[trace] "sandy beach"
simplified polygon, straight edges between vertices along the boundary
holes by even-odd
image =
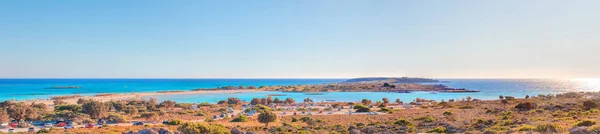
[[[148,96],[165,95],[176,95],[189,94],[187,95],[194,94],[210,94],[221,93],[225,94],[230,93],[236,93],[257,92],[261,92],[261,90],[251,89],[243,89],[239,90],[200,90],[190,91],[168,92],[148,92],[132,93],[110,94],[99,94],[91,96],[82,96],[65,99],[61,100],[69,104],[76,104],[79,99],[90,99],[103,102],[113,101],[120,100],[141,99]],[[47,110],[53,110],[54,104],[54,99],[48,98],[47,99],[25,100],[21,102],[32,103],[43,103],[51,107]]]

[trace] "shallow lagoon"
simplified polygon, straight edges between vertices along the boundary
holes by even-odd
[[[467,96],[479,99],[497,99],[499,96],[492,96],[481,93],[439,93],[433,94],[429,92],[396,93],[388,92],[323,92],[319,95],[308,93],[275,92],[242,92],[238,93],[230,93],[222,94],[224,93],[190,94],[170,94],[150,96],[143,97],[146,99],[155,98],[159,101],[170,100],[178,102],[193,103],[199,103],[204,102],[215,103],[221,100],[225,100],[230,97],[236,97],[248,102],[253,98],[262,98],[274,94],[278,95],[271,97],[283,100],[287,98],[291,98],[297,101],[301,101],[306,98],[310,98],[318,102],[322,101],[331,100],[346,102],[351,102],[360,101],[363,99],[369,99],[373,101],[377,101],[387,97],[390,101],[394,101],[398,98],[405,102],[410,102],[417,98],[421,98],[438,100],[444,99],[444,100],[465,98]]]
[[[535,96],[539,94],[554,94],[568,92],[579,92],[600,91],[600,79],[567,80],[555,79],[441,79],[442,83],[430,83],[433,84],[443,84],[455,88],[463,88],[481,91],[477,93],[445,93],[431,94],[427,92],[399,93],[371,92],[327,92],[320,95],[307,95],[303,93],[259,92],[238,93],[230,94],[203,94],[181,95],[168,95],[152,96],[160,100],[172,100],[180,102],[215,102],[231,97],[236,97],[248,101],[255,97],[265,97],[269,94],[283,94],[286,96],[272,96],[280,99],[289,97],[298,100],[302,100],[305,98],[311,98],[320,101],[325,100],[348,101],[359,101],[364,98],[376,101],[384,97],[388,97],[391,102],[397,98],[405,102],[411,101],[416,98],[420,98],[440,100],[457,99],[469,96],[473,98],[485,100],[493,99],[497,99],[499,95],[512,96],[521,98],[526,95]],[[9,100],[13,98],[20,100],[26,99],[47,98],[51,96],[78,94],[83,96],[92,95],[99,93],[131,93],[132,89],[136,92],[150,92],[174,90],[190,90],[198,88],[213,88],[217,86],[225,86],[252,85],[256,86],[267,85],[285,85],[314,84],[335,83],[343,81],[343,79],[0,79],[0,100]],[[82,88],[76,89],[45,89],[54,86],[79,86]]]

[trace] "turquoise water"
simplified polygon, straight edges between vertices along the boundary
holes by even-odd
[[[51,96],[76,94],[85,95],[91,95],[101,93],[131,93],[132,91],[139,92],[149,92],[175,90],[191,90],[201,88],[214,88],[218,86],[250,86],[287,85],[310,84],[314,84],[335,83],[344,81],[344,79],[0,79],[0,100],[9,100],[13,98],[17,100],[44,98]],[[75,89],[45,89],[49,87],[55,87],[58,86],[78,86],[81,88]]]
[[[456,88],[464,88],[481,91],[477,93],[442,93],[432,94],[428,92],[398,93],[372,92],[336,92],[324,93],[321,95],[308,95],[301,93],[261,92],[238,93],[224,94],[169,95],[151,96],[160,100],[173,100],[179,102],[187,102],[191,103],[204,102],[209,102],[213,103],[231,97],[237,97],[243,100],[248,101],[255,97],[265,97],[269,94],[283,94],[286,96],[273,96],[276,98],[293,98],[297,100],[301,100],[305,98],[311,98],[318,101],[325,100],[348,101],[359,101],[364,98],[374,100],[379,100],[384,97],[394,100],[398,98],[404,101],[411,101],[416,98],[420,98],[440,100],[457,99],[469,96],[479,99],[497,99],[499,95],[521,97],[527,95],[550,94],[554,94],[573,91],[574,92],[589,91],[600,91],[600,79],[582,79],[572,80],[550,79],[440,79],[444,82],[434,84],[444,84]],[[0,100],[7,100],[13,98],[22,100],[23,99],[48,98],[47,96],[76,94],[87,95],[92,95],[98,93],[130,93],[132,89],[136,92],[149,92],[173,90],[190,90],[200,88],[213,88],[217,86],[234,86],[245,85],[243,86],[280,85],[315,84],[336,83],[341,82],[345,79],[0,79]],[[44,89],[55,86],[78,86],[82,87],[78,89]]]
[[[433,84],[442,84],[457,88],[464,88],[481,91],[474,93],[434,93],[428,92],[397,93],[377,92],[325,92],[321,95],[310,95],[303,93],[264,92],[235,93],[227,94],[203,94],[181,95],[162,95],[146,97],[147,98],[156,98],[160,101],[165,100],[174,100],[178,102],[198,103],[199,102],[209,102],[214,103],[220,100],[224,100],[230,97],[237,97],[245,101],[249,101],[255,97],[260,98],[265,97],[269,94],[282,94],[285,96],[272,96],[279,99],[291,98],[300,101],[306,98],[310,98],[317,101],[332,100],[350,102],[355,101],[359,101],[363,99],[369,99],[375,101],[380,100],[385,97],[392,101],[398,98],[405,102],[410,102],[417,98],[421,98],[439,100],[459,99],[471,96],[472,98],[486,100],[498,99],[499,95],[512,96],[522,98],[527,95],[536,96],[539,94],[554,94],[568,92],[585,92],[600,91],[600,79],[584,80],[567,80],[545,79],[456,79],[441,79],[442,83],[430,83]]]

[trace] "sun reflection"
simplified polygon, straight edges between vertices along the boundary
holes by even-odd
[[[588,90],[596,91],[600,91],[600,78],[580,78],[578,79],[573,79],[574,81],[582,84],[582,86]]]

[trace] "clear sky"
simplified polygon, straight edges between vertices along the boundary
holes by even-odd
[[[600,77],[600,0],[425,0],[294,0],[160,0],[1,0],[0,5],[0,77],[7,78],[72,78],[155,78],[159,77],[176,78],[337,78],[375,76],[401,76],[447,78],[565,78]]]

